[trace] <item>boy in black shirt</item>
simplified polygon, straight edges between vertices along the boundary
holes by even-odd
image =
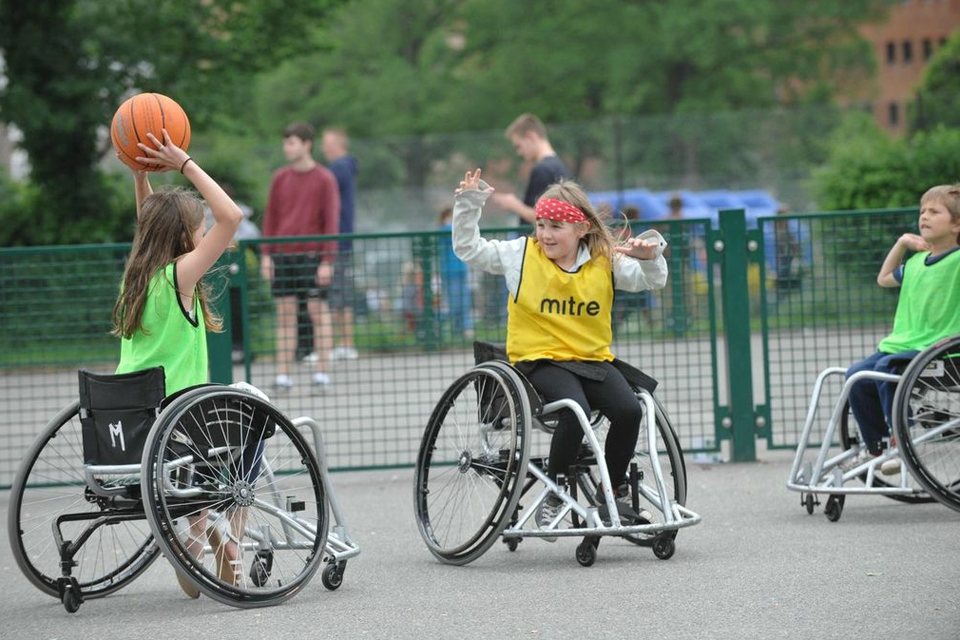
[[[534,206],[537,200],[549,186],[563,179],[571,177],[569,172],[550,144],[545,126],[536,116],[527,113],[520,116],[505,130],[505,135],[512,143],[518,155],[527,162],[533,163],[527,188],[522,202],[514,193],[494,193],[491,199],[495,205],[518,214],[522,222],[533,224],[535,219]]]

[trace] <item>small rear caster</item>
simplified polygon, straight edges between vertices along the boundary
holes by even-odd
[[[509,538],[502,541],[506,544],[509,551],[514,553],[517,549],[521,538]]]
[[[597,556],[597,549],[598,539],[587,537],[576,547],[576,561],[582,566],[587,567],[591,566],[595,563]]]
[[[338,563],[334,562],[329,563],[324,569],[321,576],[322,583],[327,589],[332,591],[338,589],[342,584],[346,561]]]
[[[845,501],[845,494],[833,494],[829,496],[824,508],[824,514],[830,522],[837,522],[840,518],[842,514]]]
[[[807,494],[801,495],[801,503],[805,508],[808,514],[812,515],[814,511],[814,506],[819,503],[816,501],[813,493],[809,493]]]
[[[271,550],[259,550],[256,554],[252,562],[250,573],[251,582],[258,587],[262,587],[266,585],[272,572],[273,554]]]
[[[65,609],[69,613],[75,613],[80,607],[84,600],[77,580],[73,577],[61,578],[59,584],[61,601]]]
[[[676,549],[673,538],[666,536],[661,536],[656,539],[653,544],[653,551],[657,558],[664,560],[671,558],[674,554]]]

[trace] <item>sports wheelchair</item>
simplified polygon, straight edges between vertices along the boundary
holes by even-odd
[[[639,546],[651,547],[658,558],[667,559],[674,555],[677,530],[700,523],[700,516],[686,508],[687,480],[682,450],[665,410],[652,393],[657,383],[626,363],[615,361],[636,392],[644,412],[634,460],[630,469],[630,508],[623,509],[613,495],[600,437],[607,421],[595,416],[592,421],[575,402],[566,399],[544,404],[529,382],[506,361],[502,349],[477,345],[477,364],[448,387],[430,416],[420,447],[415,471],[414,506],[419,530],[430,552],[443,563],[464,565],[482,556],[499,537],[512,552],[525,537],[583,537],[574,556],[583,567],[594,564],[601,536],[619,536]],[[561,408],[575,412],[583,428],[586,444],[566,477],[568,489],[546,476],[546,457],[531,457],[532,428],[552,434]],[[556,518],[542,530],[530,521],[537,509],[553,493],[565,502]]]
[[[882,495],[901,502],[914,503],[937,501],[954,510],[960,510],[960,334],[939,341],[913,358],[900,375],[869,371],[855,372],[844,384],[818,446],[813,443],[813,426],[822,389],[826,380],[832,376],[845,376],[845,368],[833,367],[823,370],[817,378],[787,485],[788,489],[801,492],[801,504],[811,515],[819,504],[818,495],[827,494],[824,515],[833,523],[841,518],[847,494]],[[863,447],[857,426],[851,418],[848,397],[852,384],[864,379],[896,382],[892,416],[894,437],[889,440],[880,456],[858,463],[854,460]],[[807,448],[818,448],[815,460],[804,460]],[[833,456],[830,451],[838,435],[842,452]]]
[[[8,531],[14,556],[25,576],[44,593],[59,598],[68,612],[75,612],[83,601],[108,595],[130,583],[146,570],[161,552],[174,566],[184,589],[202,593],[224,604],[244,608],[278,604],[303,589],[323,562],[322,583],[331,590],[341,586],[347,559],[359,555],[359,547],[352,541],[330,484],[319,427],[311,418],[287,419],[258,389],[243,382],[233,386],[200,385],[165,398],[162,367],[128,374],[102,376],[80,370],[80,399],[63,409],[41,432],[25,455],[13,482],[8,517]]]

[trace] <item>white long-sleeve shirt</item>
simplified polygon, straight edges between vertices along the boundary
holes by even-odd
[[[452,226],[452,241],[455,255],[469,265],[495,275],[504,275],[510,295],[516,296],[520,280],[524,251],[528,237],[509,240],[487,240],[480,236],[479,222],[483,205],[492,192],[486,182],[480,181],[481,190],[465,190],[455,197]],[[661,234],[655,230],[647,230],[637,237],[647,240],[655,240],[658,244],[655,257],[649,260],[642,260],[616,253],[613,260],[613,280],[616,289],[633,292],[665,287],[668,273],[667,263],[662,254],[667,244]],[[581,242],[573,272],[592,258],[585,243]]]

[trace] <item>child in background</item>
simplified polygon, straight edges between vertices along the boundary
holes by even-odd
[[[668,268],[662,254],[666,244],[658,231],[649,230],[618,245],[580,187],[571,181],[551,185],[535,204],[535,236],[502,241],[482,239],[478,225],[483,204],[494,190],[480,180],[481,171],[467,172],[455,194],[452,237],[456,256],[471,266],[505,277],[510,297],[508,303],[507,351],[510,362],[523,373],[548,402],[564,398],[575,400],[588,416],[594,407],[611,422],[604,450],[613,492],[619,500],[629,495],[626,472],[637,442],[641,417],[640,401],[613,362],[611,316],[615,290],[636,291],[664,287]],[[584,434],[574,412],[563,410],[552,438],[546,472],[553,481],[576,461]],[[544,529],[559,515],[564,502],[553,492],[539,506],[535,521]]]
[[[169,189],[153,192],[146,172],[134,171],[137,212],[137,226],[130,255],[124,272],[121,292],[113,310],[114,333],[121,337],[121,357],[116,373],[126,373],[158,366],[164,367],[167,395],[208,381],[206,331],[222,331],[222,321],[208,308],[209,292],[200,280],[228,247],[243,218],[243,213],[224,191],[186,152],[174,145],[165,131],[163,144],[151,134],[147,136],[157,149],[138,144],[145,155],[136,161],[162,171],[179,170],[197,189],[210,207],[215,222],[205,234],[203,203],[186,189]],[[231,583],[235,581],[234,565],[238,562],[239,549],[233,540],[223,542],[219,529],[211,526],[209,534],[217,559],[219,577]],[[197,557],[201,556],[207,534],[206,511],[188,517],[191,538],[186,548]],[[197,598],[200,592],[178,572],[177,576],[182,588],[190,597]],[[242,520],[242,516],[233,523],[236,528]]]
[[[473,339],[472,296],[469,286],[469,272],[467,266],[454,253],[450,235],[443,235],[441,239],[441,245],[439,249],[439,267],[444,297],[447,308],[447,315],[453,336]],[[442,210],[439,219],[439,229],[449,232],[452,228],[452,209],[448,207]]]

